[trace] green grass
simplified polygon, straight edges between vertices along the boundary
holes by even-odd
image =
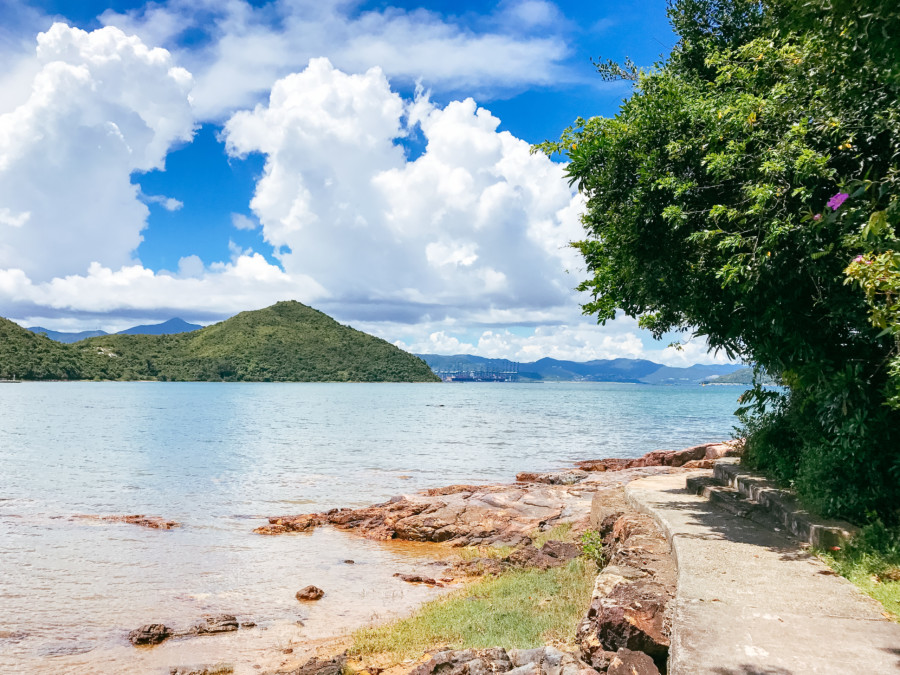
[[[467,561],[482,558],[487,558],[501,560],[509,556],[515,548],[509,546],[469,546],[457,549],[453,552],[461,559]]]
[[[894,621],[900,622],[900,555],[891,559],[879,554],[874,554],[861,551],[853,551],[849,553],[818,550],[817,554],[836,572],[850,581],[868,595],[879,601]],[[896,580],[892,580],[891,576],[896,576]]]
[[[571,533],[572,523],[567,523],[560,523],[545,531],[536,531],[532,536],[532,542],[535,547],[540,548],[548,541],[554,540],[566,542],[574,541]]]
[[[573,639],[576,625],[584,613],[589,603],[596,571],[594,564],[577,558],[565,566],[544,571],[531,569],[508,571],[498,577],[479,580],[457,593],[428,603],[413,616],[386,625],[361,629],[354,633],[350,655],[361,657],[378,654],[390,654],[399,659],[417,656],[432,648],[482,648],[498,646],[508,648],[532,648],[549,643],[558,644],[570,643]]]
[[[815,550],[816,554],[826,562],[834,571],[848,579],[864,592],[880,602],[894,621],[900,622],[900,528],[887,529],[877,521],[863,529],[858,537],[838,550]]]

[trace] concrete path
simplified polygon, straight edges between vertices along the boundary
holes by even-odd
[[[677,562],[678,577],[669,665],[669,675],[714,675],[889,674],[900,673],[900,625],[884,618],[881,605],[869,598],[791,540],[750,521],[718,509],[703,498],[688,493],[685,487],[686,473],[643,478],[626,486],[626,497],[633,506],[655,518],[670,541]]]

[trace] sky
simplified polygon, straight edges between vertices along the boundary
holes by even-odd
[[[292,298],[415,353],[469,353],[512,360],[646,358],[675,366],[726,361],[724,354],[708,354],[703,339],[690,340],[679,350],[655,341],[628,316],[600,326],[579,307],[587,299],[573,289],[588,274],[570,242],[581,238],[582,197],[568,186],[560,160],[529,152],[531,144],[555,138],[579,116],[612,116],[630,92],[627,84],[602,82],[591,59],[631,59],[647,68],[668,54],[676,40],[665,16],[665,0],[635,2],[520,0],[427,3],[333,0],[171,0],[154,2],[0,1],[0,316],[56,330],[118,329],[177,317],[205,324]]]

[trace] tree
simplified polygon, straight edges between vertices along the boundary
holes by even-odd
[[[673,329],[705,336],[711,348],[750,360],[767,372],[779,375],[787,389],[778,393],[756,385],[740,412],[746,426],[748,461],[797,486],[805,498],[825,513],[863,520],[869,512],[895,522],[900,516],[900,411],[890,405],[898,393],[897,237],[900,220],[900,60],[896,46],[898,11],[888,2],[828,2],[716,0],[681,0],[670,4],[669,15],[681,39],[667,61],[637,75],[634,94],[613,118],[580,119],[556,141],[538,148],[567,155],[569,176],[587,198],[584,239],[576,243],[591,275],[579,287],[592,295],[584,310],[605,323],[621,308],[658,337]],[[609,63],[597,66],[607,78],[623,71]],[[874,19],[856,11],[863,3],[875,13]]]

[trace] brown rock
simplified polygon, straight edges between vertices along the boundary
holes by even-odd
[[[584,659],[600,671],[612,662],[612,655],[622,648],[644,652],[654,660],[657,668],[664,668],[667,659],[669,642],[666,620],[666,608],[675,591],[675,568],[669,552],[669,544],[649,517],[630,512],[617,518],[604,538],[604,551],[609,563],[597,577],[588,612],[577,628],[576,641]]]
[[[217,615],[208,615],[203,617],[204,619],[203,623],[197,624],[190,629],[187,634],[194,635],[200,635],[213,634],[238,630],[239,625],[234,615],[223,614]]]
[[[698,460],[693,460],[689,461],[683,465],[684,468],[697,469],[710,469],[714,467],[716,460],[712,459],[702,459]]]
[[[340,654],[330,659],[322,659],[315,657],[310,659],[300,667],[284,675],[341,675],[347,660],[346,654]]]
[[[170,668],[169,675],[228,675],[234,672],[234,667],[230,664],[221,663],[209,666],[180,666]]]
[[[516,482],[535,483],[541,483],[553,485],[572,485],[582,481],[589,475],[585,470],[578,471],[568,470],[543,473],[521,472],[516,475]]]
[[[291,532],[303,532],[310,531],[322,523],[322,518],[315,514],[307,514],[305,515],[272,517],[268,519],[269,524],[253,529],[254,533],[269,535],[286,533]]]
[[[532,546],[528,545],[514,551],[503,560],[514,567],[533,568],[544,570],[561,565],[562,563],[559,559],[555,558]]]
[[[108,522],[120,522],[153,529],[170,530],[181,525],[177,522],[172,520],[168,520],[158,516],[149,516],[141,514],[131,515],[104,515],[79,514],[72,517],[79,519],[96,520]]]
[[[296,593],[296,599],[300,601],[316,601],[322,598],[325,594],[323,590],[313,585],[308,585]]]
[[[583,550],[580,545],[570,542],[564,542],[556,540],[549,540],[540,548],[541,552],[562,562],[567,562],[581,555]]]
[[[148,624],[132,631],[128,635],[128,639],[135,645],[154,645],[160,643],[172,635],[172,630],[168,627],[162,624]]]
[[[413,669],[408,675],[490,675],[496,673],[505,673],[512,670],[512,663],[505,649],[499,648],[477,650],[459,650],[439,652],[426,662]]]
[[[576,466],[583,471],[619,471],[627,469],[640,467],[659,466],[681,467],[691,462],[699,462],[705,460],[713,460],[728,456],[739,456],[744,448],[741,441],[730,441],[725,443],[709,443],[674,451],[660,450],[652,451],[638,458],[633,459],[613,458],[577,462]]]
[[[484,557],[479,557],[474,559],[460,561],[456,562],[448,569],[449,573],[455,576],[468,576],[468,577],[500,574],[504,568],[503,564],[497,559]]]
[[[652,658],[645,653],[622,648],[616,654],[612,659],[607,671],[607,675],[660,675],[660,672]]]
[[[609,458],[605,459],[581,461],[574,465],[581,470],[590,472],[619,471],[628,468],[629,460],[622,458]]]
[[[513,666],[512,674],[523,675],[532,670],[539,675],[596,675],[596,671],[576,657],[571,654],[550,646],[546,646],[533,649],[523,650],[509,650],[508,655]]]
[[[442,584],[435,579],[415,574],[406,574],[396,573],[392,576],[399,578],[408,583],[420,583],[433,586],[441,586]]]

